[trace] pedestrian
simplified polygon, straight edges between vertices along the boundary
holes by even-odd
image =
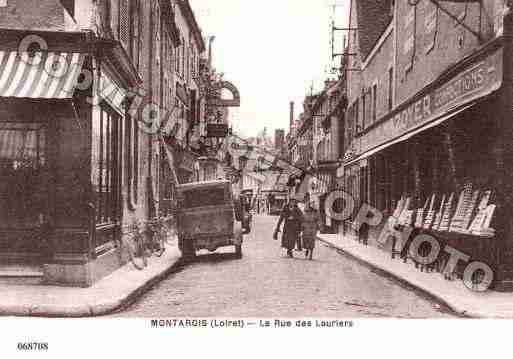
[[[273,238],[277,239],[278,234],[280,231],[281,224],[284,223],[283,228],[283,232],[281,240],[281,246],[287,250],[287,255],[292,258],[293,256],[293,250],[300,235],[301,229],[301,224],[303,220],[303,214],[299,208],[297,204],[297,200],[291,199],[283,208],[281,211],[279,220],[275,229]]]
[[[320,217],[318,212],[315,208],[314,202],[307,202],[304,215],[303,214],[302,229],[302,235],[303,245],[306,251],[305,253],[305,257],[311,260],[313,259],[313,252],[315,247],[315,243],[317,238],[317,233],[319,229],[319,225]]]

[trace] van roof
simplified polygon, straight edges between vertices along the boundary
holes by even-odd
[[[178,190],[179,189],[192,189],[198,187],[218,186],[231,184],[231,182],[227,180],[215,180],[211,181],[204,181],[196,182],[181,184],[177,185]]]

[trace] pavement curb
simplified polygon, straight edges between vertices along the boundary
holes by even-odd
[[[427,294],[443,304],[456,314],[465,318],[482,319],[491,319],[491,317],[478,313],[467,310],[464,306],[453,302],[447,298],[417,282],[405,278],[396,273],[359,255],[341,247],[327,240],[320,237],[317,237],[319,241],[329,246],[342,252],[346,255],[358,261],[388,274],[401,282],[403,282]]]
[[[176,257],[168,267],[146,280],[139,286],[124,295],[109,299],[103,302],[99,303],[70,306],[64,306],[49,304],[42,304],[27,306],[20,304],[10,304],[4,305],[0,304],[0,316],[34,317],[59,318],[81,318],[105,316],[121,310],[127,307],[172,273],[176,272],[178,268],[182,265],[182,261],[181,257]]]
[[[91,307],[92,316],[104,316],[121,310],[127,307],[133,303],[139,298],[150,290],[168,276],[176,272],[183,263],[181,256],[175,260],[167,269],[147,280],[144,284],[137,288],[127,295],[111,304],[100,304]]]

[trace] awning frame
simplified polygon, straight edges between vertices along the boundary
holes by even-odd
[[[447,111],[447,113],[436,119],[396,138],[380,145],[372,149],[352,160],[348,162],[343,164],[344,167],[348,167],[353,165],[383,150],[396,144],[407,140],[424,131],[437,126],[448,120],[452,119],[454,117],[470,108],[475,106],[479,101],[474,101],[469,104],[464,105]]]

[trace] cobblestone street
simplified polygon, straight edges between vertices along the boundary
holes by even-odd
[[[313,261],[306,261],[301,252],[295,252],[295,259],[287,258],[278,241],[273,241],[272,232],[278,217],[255,217],[252,235],[246,237],[243,249],[244,255],[242,260],[235,260],[230,248],[215,254],[201,253],[196,262],[186,266],[163,281],[126,310],[114,315],[122,317],[329,317],[362,318],[382,317],[405,318],[439,318],[451,316],[442,306],[393,279],[386,277],[318,242]]]

